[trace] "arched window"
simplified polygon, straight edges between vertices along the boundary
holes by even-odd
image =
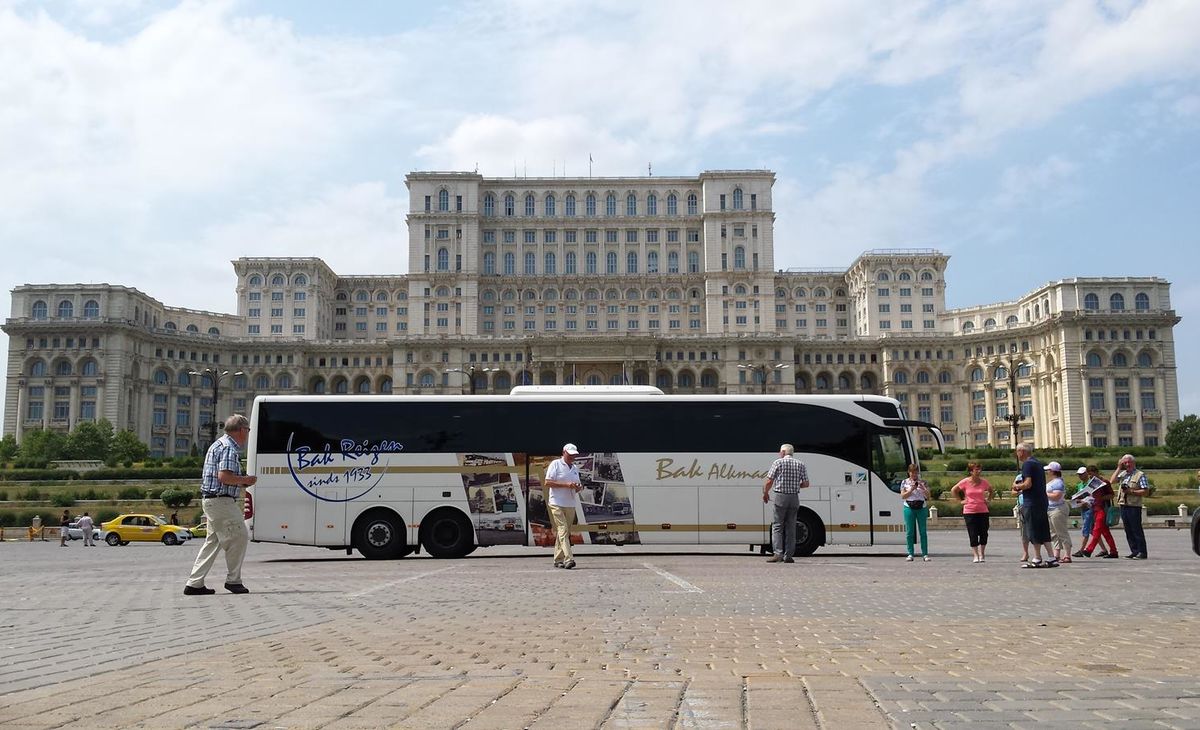
[[[657,197],[652,193],[647,195],[646,210],[647,215],[657,215]]]
[[[420,374],[419,379],[419,386],[423,388],[434,387],[434,376],[432,372],[426,371]]]
[[[1128,360],[1126,355],[1121,352],[1116,352],[1112,358],[1112,363],[1114,367],[1128,367]]]
[[[675,251],[668,252],[668,273],[679,273],[679,254]]]
[[[613,288],[605,290],[604,299],[612,301],[619,299],[619,294],[617,290]]]
[[[962,327],[962,331],[965,333],[973,332],[974,328],[974,322],[968,321],[963,323]]]
[[[543,273],[552,275],[556,273],[556,255],[552,252],[547,252],[544,256],[544,269]]]
[[[869,373],[864,373],[860,379],[860,389],[864,391],[873,391],[875,388],[875,383],[874,376]]]
[[[1139,367],[1152,367],[1153,363],[1152,357],[1149,352],[1143,351],[1137,355],[1137,363]]]
[[[323,378],[318,377],[311,383],[311,392],[314,394],[325,394],[326,390],[326,384]]]
[[[898,281],[911,281],[911,274],[907,271],[901,271],[898,276]]]
[[[81,375],[87,377],[94,377],[98,375],[98,363],[93,359],[88,359],[83,361],[81,368]]]
[[[379,392],[384,394],[388,394],[392,393],[393,387],[393,380],[389,377],[385,377],[380,381]]]
[[[626,201],[626,216],[637,216],[637,199],[635,193],[628,193]]]
[[[549,194],[545,197],[544,204],[544,214],[547,216],[556,216],[556,202],[554,194]]]
[[[573,252],[567,252],[565,259],[565,274],[577,274],[577,255]]]
[[[536,273],[536,258],[534,252],[526,252],[524,256],[524,273],[528,275],[532,275]]]
[[[558,299],[558,293],[556,289],[552,288],[547,288],[542,294],[542,298],[546,301],[554,301]]]
[[[565,199],[565,216],[572,217],[576,216],[576,198],[574,194],[568,194]]]
[[[483,265],[483,274],[495,274],[495,254],[492,252],[488,252],[484,254]]]
[[[700,259],[698,251],[689,251],[687,255],[688,265],[688,273],[699,273],[700,267]]]
[[[1006,326],[1010,326],[1018,324],[1018,317],[1014,315],[1010,315],[1006,317],[1005,322]]]
[[[293,381],[291,375],[286,373],[283,373],[278,376],[276,383],[278,389],[283,390],[291,389]]]
[[[233,380],[233,390],[246,390],[248,386],[248,378],[244,375],[236,375]]]
[[[1124,302],[1124,297],[1119,293],[1115,293],[1110,296],[1110,311],[1123,311],[1125,307]]]
[[[531,194],[526,194],[524,201],[524,216],[530,217],[535,215],[535,197]]]
[[[1148,311],[1150,308],[1150,298],[1146,293],[1142,292],[1137,294],[1135,297],[1135,311]]]
[[[261,286],[263,282],[263,278],[259,275],[255,274],[250,276],[248,281],[248,285],[254,287]]]
[[[679,373],[677,380],[679,388],[694,388],[694,375],[689,371],[686,370]]]
[[[636,252],[631,251],[627,253],[627,273],[633,274],[638,272],[638,257]]]
[[[38,320],[43,320],[48,318],[48,307],[46,301],[38,300],[33,303],[31,310],[31,318]]]
[[[795,291],[794,296],[797,298],[807,298],[807,290],[803,287],[798,287]]]
[[[493,379],[494,388],[498,391],[508,391],[511,387],[511,376],[506,372],[500,372],[495,375]]]
[[[678,214],[677,204],[678,200],[677,195],[673,193],[670,193],[667,198],[667,214],[673,216]]]
[[[360,377],[355,385],[355,392],[358,394],[371,394],[371,384],[369,378],[365,377]]]
[[[611,274],[615,274],[619,272],[617,270],[618,264],[617,254],[614,252],[609,252],[606,256],[606,273]]]
[[[1097,295],[1093,293],[1089,293],[1085,295],[1084,302],[1084,309],[1090,311],[1099,311],[1099,299]]]
[[[511,217],[515,215],[515,197],[511,193],[504,196],[504,215],[507,217]]]
[[[171,321],[166,321],[164,324],[164,329],[168,331],[173,331],[177,330],[177,326],[175,322]]]
[[[588,252],[586,255],[586,274],[593,274],[597,273],[597,254],[594,252]]]
[[[1093,352],[1089,352],[1086,357],[1086,363],[1088,368],[1098,368],[1102,366],[1102,360],[1100,354]]]
[[[880,282],[888,282],[890,279],[890,274],[886,271],[880,271],[877,275],[877,280]]]
[[[938,375],[938,384],[948,384],[952,382],[952,375],[950,371],[946,370],[941,370]]]
[[[596,215],[596,199],[594,195],[589,193],[585,198],[585,215],[593,217]]]
[[[84,304],[83,311],[83,315],[85,318],[94,319],[99,317],[100,312],[98,303],[94,300],[89,300]]]
[[[930,376],[929,372],[921,370],[916,373],[916,382],[919,384],[926,384],[930,383]]]
[[[389,296],[387,292],[381,290],[376,293],[375,297],[375,301],[380,302],[386,302],[389,300]]]
[[[73,305],[69,300],[64,300],[59,303],[57,310],[57,316],[60,318],[71,318],[73,315]]]
[[[908,376],[906,371],[900,370],[895,372],[894,378],[895,383],[899,385],[903,385],[908,383]]]
[[[743,284],[739,284],[735,286],[734,291],[735,295],[744,295],[747,293],[747,289]]]
[[[169,384],[170,380],[170,375],[165,369],[158,369],[154,375],[154,383],[157,385],[164,386]]]
[[[511,275],[515,274],[515,255],[511,252],[506,252],[504,255],[504,275]]]
[[[827,291],[823,287],[819,287],[814,290],[813,295],[816,298],[825,298],[827,295]]]
[[[450,295],[450,291],[448,287],[443,286],[437,288],[436,293],[437,297],[447,297]]]
[[[843,391],[847,391],[851,390],[851,382],[849,377],[844,374],[838,376],[838,389]]]
[[[671,374],[667,371],[659,371],[656,375],[656,387],[657,387],[663,390],[669,390],[671,387],[671,380],[672,382]]]
[[[733,210],[741,210],[743,207],[743,192],[741,188],[735,188],[732,195],[733,205]]]
[[[190,374],[186,371],[182,371],[178,374],[177,381],[178,385],[187,387],[191,385],[191,378]]]
[[[190,333],[199,333],[198,327],[194,324],[188,324],[186,327],[186,331]]]
[[[303,273],[297,274],[293,277],[293,286],[307,286],[307,278]]]
[[[647,273],[658,273],[659,263],[659,257],[657,251],[649,251],[647,254]]]
[[[819,391],[829,390],[830,385],[828,376],[824,374],[820,374],[815,377],[814,383],[815,389]]]
[[[73,370],[72,364],[68,361],[64,360],[60,360],[56,365],[55,370],[55,375],[60,376],[70,376]]]
[[[920,279],[924,282],[933,281],[934,277],[932,273],[928,271],[922,271],[920,275]]]
[[[437,269],[440,271],[448,271],[449,267],[449,253],[447,248],[438,248],[437,257]]]
[[[370,297],[368,292],[360,290],[355,292],[354,297],[356,301],[365,302],[369,301]]]
[[[445,189],[441,189],[438,194],[438,210],[442,212],[449,211],[449,192]]]
[[[271,285],[275,287],[280,287],[285,285],[285,279],[283,275],[279,274],[276,274],[272,276]]]
[[[984,323],[984,329],[987,330],[994,329],[996,326],[996,320],[993,318],[987,318]]]
[[[1031,376],[1032,370],[1032,366],[1027,363],[1022,363],[1017,366],[1016,372],[1017,376],[1022,378]]]
[[[1041,317],[1041,311],[1040,304],[1035,304],[1034,309],[1034,318],[1037,319]]]
[[[346,378],[340,377],[333,381],[333,389],[335,394],[348,394],[349,388],[349,384]]]
[[[495,215],[495,198],[493,194],[489,193],[484,196],[484,206],[483,215],[489,217]]]
[[[742,246],[736,246],[734,250],[734,266],[735,270],[744,270],[746,266],[745,248]]]
[[[980,367],[974,367],[970,372],[969,378],[971,382],[982,382],[984,379],[984,370]]]
[[[260,374],[255,377],[254,384],[254,389],[260,391],[270,389],[270,378],[265,374]]]
[[[1008,371],[1006,367],[1002,366],[997,366],[994,371],[993,379],[998,381],[1006,379],[1008,376]]]
[[[616,196],[610,192],[606,197],[605,201],[606,205],[606,216],[616,216]]]
[[[700,374],[700,384],[702,388],[715,388],[717,385],[717,376],[712,370],[706,370]]]
[[[698,211],[698,199],[695,193],[689,193],[686,198],[687,206],[687,215],[696,215]]]

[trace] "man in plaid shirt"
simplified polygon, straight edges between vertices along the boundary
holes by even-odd
[[[224,435],[213,443],[207,451],[203,468],[201,491],[203,511],[207,519],[208,533],[183,591],[185,595],[206,595],[214,593],[214,589],[206,587],[204,582],[220,551],[225,551],[227,575],[224,587],[233,594],[245,594],[250,592],[242,583],[240,571],[249,539],[241,507],[241,488],[255,484],[256,477],[243,475],[240,463],[241,450],[246,446],[250,430],[248,418],[236,413],[224,421]]]
[[[810,487],[806,466],[801,462],[793,458],[794,448],[792,444],[782,444],[779,450],[780,458],[774,461],[770,468],[764,485],[763,498],[764,503],[771,501],[773,491],[774,513],[772,532],[773,556],[766,562],[773,563],[793,563],[796,537],[796,526],[799,503],[798,490]]]

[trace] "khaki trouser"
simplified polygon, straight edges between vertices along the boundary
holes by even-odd
[[[1065,504],[1059,507],[1049,508],[1048,513],[1054,551],[1068,557],[1071,553],[1072,543],[1069,532],[1069,521],[1070,511],[1068,506]]]
[[[208,534],[197,558],[187,585],[194,587],[204,587],[205,578],[215,561],[219,552],[224,550],[227,567],[226,584],[241,584],[241,568],[249,538],[242,511],[240,499],[220,498],[205,498],[202,503],[208,526]]]
[[[555,531],[556,540],[555,544],[554,559],[555,563],[564,563],[573,559],[572,555],[570,537],[570,527],[574,521],[575,513],[574,507],[563,507],[552,505],[548,505],[549,512]]]

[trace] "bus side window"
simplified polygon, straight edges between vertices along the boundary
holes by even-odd
[[[905,435],[903,431],[878,431],[875,435],[872,450],[873,469],[893,492],[899,493],[903,481],[906,476],[908,461],[905,448]]]

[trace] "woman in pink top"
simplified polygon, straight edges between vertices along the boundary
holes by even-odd
[[[963,514],[973,556],[973,563],[985,563],[985,552],[988,539],[989,519],[989,510],[988,503],[991,493],[990,484],[981,477],[981,464],[971,461],[968,465],[969,476],[956,484],[950,491],[963,503]]]

